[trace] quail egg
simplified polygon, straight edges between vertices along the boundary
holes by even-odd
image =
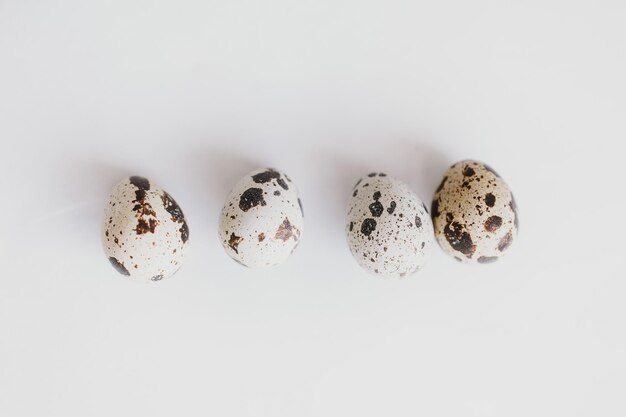
[[[105,253],[113,267],[121,274],[133,280],[147,282],[159,281],[172,275],[180,268],[188,244],[189,230],[181,208],[169,194],[152,183],[148,179],[138,176],[133,176],[123,180],[113,188],[106,207],[102,238]]]
[[[518,236],[518,215],[515,201],[512,192],[502,178],[486,164],[472,160],[465,160],[452,165],[446,172],[434,196],[431,209],[436,238],[445,252],[459,261],[465,263],[490,263],[499,259]]]
[[[226,252],[237,262],[247,267],[256,268],[275,266],[285,261],[299,244],[303,229],[303,209],[296,187],[287,175],[274,169],[268,168],[253,171],[244,177],[236,184],[228,197],[220,215],[219,236]]]
[[[408,276],[424,266],[431,254],[433,229],[430,217],[424,204],[408,185],[383,173],[371,173],[358,181],[354,188],[348,205],[346,230],[349,247],[358,264],[369,272],[384,278]]]

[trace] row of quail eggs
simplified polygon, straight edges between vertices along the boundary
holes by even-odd
[[[518,223],[516,206],[510,189],[495,171],[483,163],[469,160],[456,163],[447,170],[436,192],[429,212],[426,206],[406,183],[382,173],[372,173],[358,180],[352,191],[347,210],[346,233],[349,247],[358,264],[366,270],[381,277],[405,277],[421,269],[431,256],[434,235],[445,252],[464,263],[490,263],[498,259],[517,237]],[[121,274],[136,281],[153,282],[172,276],[181,266],[188,246],[189,230],[183,211],[171,195],[144,177],[135,176],[122,180],[111,192],[105,212],[102,240],[106,255],[114,268]],[[302,203],[297,190],[289,176],[275,169],[267,168],[253,171],[245,176],[236,184],[227,198],[220,215],[219,236],[225,250],[233,260],[249,268],[271,267],[284,262],[296,248],[302,236],[304,219]]]

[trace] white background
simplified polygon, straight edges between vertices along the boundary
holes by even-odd
[[[626,416],[626,314],[624,260],[624,152],[626,97],[626,6],[623,1],[402,1],[325,0],[267,1],[77,1],[0,0],[0,416],[343,416]],[[344,210],[354,181],[369,171],[384,171],[406,181],[427,202],[448,165],[463,158],[477,158],[492,165],[512,187],[519,204],[521,235],[506,257],[494,265],[467,267],[445,256],[438,247],[426,269],[406,280],[384,281],[363,273],[349,254],[344,233]],[[102,255],[99,224],[110,188],[128,174],[144,175],[174,195],[189,218],[191,247],[185,265],[173,279],[153,285],[133,284],[117,274]],[[218,213],[230,188],[246,171],[269,165],[287,172],[300,188],[306,219],[302,244],[286,264],[271,270],[245,270],[227,257],[216,236]]]

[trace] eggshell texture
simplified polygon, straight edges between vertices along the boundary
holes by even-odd
[[[496,261],[510,246],[518,235],[518,216],[515,201],[509,187],[495,171],[481,162],[467,160],[456,163],[448,169],[434,196],[431,212],[437,240],[445,252],[459,261],[466,263],[488,263]]]
[[[247,267],[256,268],[274,266],[281,263],[287,259],[299,243],[303,228],[303,213],[301,201],[296,188],[289,177],[283,173],[270,168],[253,171],[240,180],[235,186],[228,197],[220,215],[219,236],[226,251],[234,260]]]
[[[347,234],[349,247],[356,260],[363,268],[372,273],[385,278],[404,277],[418,271],[429,258],[432,250],[433,227],[427,209],[417,195],[404,183],[383,173],[372,173],[359,180],[355,186],[348,206],[347,221]]]
[[[182,264],[184,253],[188,245],[189,230],[182,211],[174,199],[167,193],[143,177],[134,176],[121,181],[111,192],[105,214],[103,233],[103,243],[105,252],[114,268],[121,274],[133,280],[147,282],[159,281],[174,274]]]

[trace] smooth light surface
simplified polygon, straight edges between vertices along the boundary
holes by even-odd
[[[6,0],[0,1],[0,254],[0,415],[5,416],[416,416],[626,416],[626,314],[624,268],[624,150],[626,98],[626,7],[623,1],[432,2],[347,1],[42,1]],[[401,281],[381,281],[361,270],[348,251],[344,230],[345,209],[354,181],[367,172],[382,171],[406,181],[425,201],[430,199],[447,166],[466,157],[486,161],[504,177],[516,195],[520,215],[520,236],[508,255],[494,265],[474,267],[458,264],[438,250],[420,274]],[[167,190],[184,209],[191,232],[187,262],[175,278],[152,285],[138,285],[119,277],[104,257],[99,236],[101,218],[110,188],[128,174],[145,175]],[[285,265],[266,271],[247,271],[224,254],[217,236],[218,213],[232,185],[248,171],[265,165],[285,170],[298,185],[304,206],[305,228],[301,245]]]

